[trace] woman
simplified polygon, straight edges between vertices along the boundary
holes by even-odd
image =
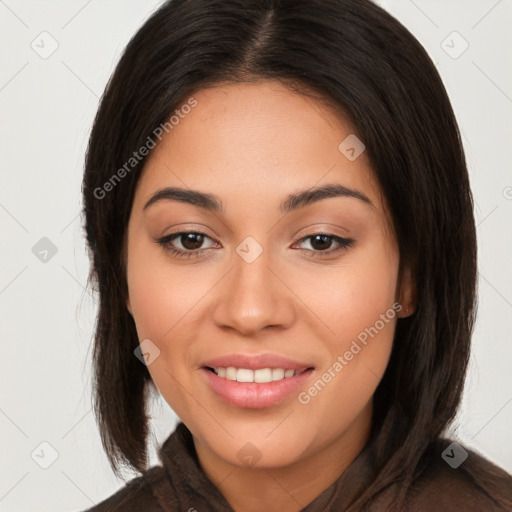
[[[454,113],[435,67],[415,38],[388,13],[367,0],[272,0],[262,1],[172,0],[155,12],[129,43],[104,93],[90,139],[83,184],[85,225],[91,260],[90,282],[98,288],[100,301],[95,337],[95,407],[104,447],[115,473],[123,462],[143,474],[91,510],[217,511],[512,510],[512,478],[500,468],[443,435],[458,409],[466,371],[475,312],[476,238],[468,174]],[[160,449],[162,465],[147,469],[148,392],[158,391],[182,421]]]

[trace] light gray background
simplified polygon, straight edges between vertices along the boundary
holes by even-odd
[[[84,289],[88,268],[80,215],[80,188],[86,143],[100,95],[126,43],[160,2],[153,0],[86,0],[50,1],[0,0],[0,131],[1,158],[0,219],[2,241],[0,245],[0,322],[2,351],[0,377],[0,510],[7,512],[82,510],[114,493],[125,482],[113,476],[104,454],[91,408],[91,338],[96,310],[94,301]],[[462,131],[475,196],[480,262],[479,312],[469,379],[457,425],[460,439],[512,473],[512,396],[510,319],[512,315],[512,182],[511,163],[512,61],[511,0],[384,0],[379,2],[414,32],[437,64],[450,96]],[[176,417],[161,398],[153,403],[154,423],[153,446],[158,446],[174,429]],[[43,236],[51,240],[58,250],[43,263],[31,250]],[[45,59],[39,53],[50,51],[54,39],[59,47]],[[466,40],[469,48],[456,58]],[[158,462],[153,450],[151,464]]]

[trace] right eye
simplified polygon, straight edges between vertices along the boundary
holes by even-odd
[[[213,240],[204,233],[193,231],[195,232],[177,232],[155,240],[155,242],[164,248],[164,250],[178,257],[199,257],[199,253],[212,248],[212,247],[200,249],[206,239]],[[175,240],[177,240],[181,246],[176,247]]]

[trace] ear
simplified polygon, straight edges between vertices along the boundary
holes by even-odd
[[[402,307],[398,315],[399,318],[404,318],[413,314],[417,306],[417,290],[415,281],[410,267],[403,268],[399,278],[397,289],[397,300]]]

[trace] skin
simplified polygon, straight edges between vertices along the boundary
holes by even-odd
[[[412,313],[413,286],[407,268],[399,280],[399,254],[387,208],[364,151],[354,162],[347,159],[337,145],[356,130],[324,104],[294,92],[275,80],[249,84],[221,85],[194,93],[197,104],[164,138],[150,154],[136,190],[127,233],[128,309],[133,316],[140,341],[150,339],[161,353],[148,367],[153,381],[165,400],[191,431],[201,467],[237,512],[301,510],[339,477],[362,450],[368,438],[372,420],[372,397],[389,361],[397,317]],[[200,366],[202,361],[235,352],[249,354],[268,352],[307,362],[316,369],[306,384],[274,407],[250,410],[225,403],[207,384]],[[306,390],[350,348],[352,341],[398,301],[403,307],[322,390],[305,405],[297,401],[298,392]],[[296,191],[329,183],[340,184],[365,194],[374,206],[352,197],[331,197],[285,214],[279,211],[279,204]],[[168,186],[190,188],[220,196],[225,212],[209,212],[190,204],[171,200],[158,201],[143,211],[143,206],[155,191]],[[194,245],[179,237],[171,243],[179,249],[199,252],[199,257],[177,258],[154,241],[174,232],[204,232],[208,237]],[[250,264],[240,257],[235,249],[249,235],[264,249],[261,255]],[[324,255],[340,246],[333,240],[322,245],[305,236],[324,232],[355,240],[351,247]],[[255,465],[247,465],[236,454],[250,441],[262,457]]]

